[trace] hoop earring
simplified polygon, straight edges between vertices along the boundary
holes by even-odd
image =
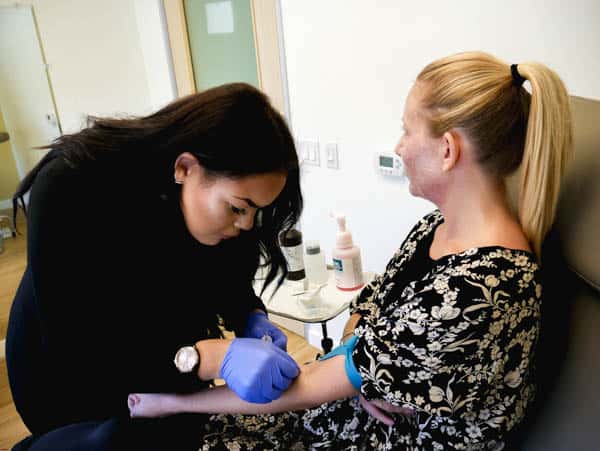
[[[184,181],[175,179],[174,182],[177,184],[181,185],[184,183],[182,182]]]

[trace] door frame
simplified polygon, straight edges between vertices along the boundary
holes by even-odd
[[[281,15],[280,0],[250,0],[260,89],[269,97],[273,105],[291,122],[285,65],[285,53]],[[173,64],[178,96],[185,96],[196,92],[184,5],[183,0],[163,0]]]
[[[48,86],[52,110],[54,116],[53,120],[56,121],[59,136],[62,135],[62,129],[61,122],[57,106],[48,64],[41,36],[34,6],[34,0],[0,0],[0,8],[7,9],[13,8],[22,9],[28,9],[31,13],[33,24],[35,31],[35,37],[39,47],[41,58],[45,73]],[[11,141],[11,150],[16,164],[19,180],[21,180],[27,175],[28,171],[24,166],[24,162],[19,150]],[[9,120],[6,119],[6,115],[3,116],[8,129],[8,124]]]

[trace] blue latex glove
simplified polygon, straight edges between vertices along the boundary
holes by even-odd
[[[276,326],[268,320],[266,313],[262,312],[253,312],[249,315],[244,335],[245,337],[261,339],[264,335],[270,336],[273,343],[275,345],[284,351],[287,351],[287,336]]]
[[[245,401],[255,403],[268,403],[280,397],[282,393],[299,373],[299,368],[295,361],[286,353],[272,343],[263,340],[251,338],[236,338],[231,343],[223,360],[220,370],[220,375],[225,381],[229,388]]]

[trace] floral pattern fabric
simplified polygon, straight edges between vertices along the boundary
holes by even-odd
[[[413,229],[387,266],[384,273],[363,289],[351,305],[351,312],[362,315],[355,332],[358,338],[353,354],[354,363],[362,378],[361,393],[368,399],[381,399],[398,406],[411,407],[416,413],[410,417],[397,416],[393,428],[380,423],[364,411],[356,399],[341,400],[303,411],[271,415],[243,416],[214,415],[205,427],[204,449],[271,449],[302,450],[306,449],[457,450],[502,450],[507,433],[524,418],[526,408],[533,398],[532,361],[539,330],[541,298],[540,271],[533,253],[496,246],[474,248],[434,260],[429,259],[429,249],[435,228],[444,221],[441,212],[435,211],[422,219]]]

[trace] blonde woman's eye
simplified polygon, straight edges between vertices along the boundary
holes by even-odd
[[[246,211],[245,209],[241,209],[236,207],[232,205],[231,208],[232,212],[238,215],[243,215],[247,212]]]

